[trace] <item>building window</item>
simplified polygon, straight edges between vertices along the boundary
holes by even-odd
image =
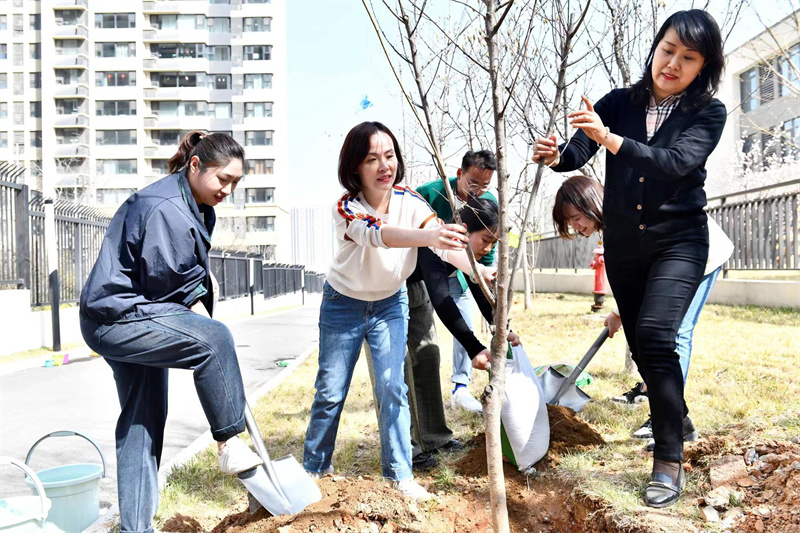
[[[31,30],[37,31],[41,30],[41,14],[29,14],[29,26]],[[5,16],[2,17],[5,18]]]
[[[104,160],[97,160],[97,170],[98,174],[107,175],[121,175],[136,174],[137,170],[137,159],[106,159]]]
[[[782,157],[786,160],[797,160],[800,155],[800,117],[798,117],[783,123],[783,134],[781,139],[782,149]]]
[[[95,44],[95,53],[96,57],[111,58],[115,57],[119,58],[136,57],[136,52],[135,43],[131,42],[99,42]]]
[[[31,72],[29,73],[30,89],[41,89],[41,72]]]
[[[13,43],[13,66],[23,66],[24,60],[24,48],[22,43]]]
[[[151,168],[151,172],[155,174],[167,175],[169,174],[168,165],[168,159],[153,159],[150,164]]]
[[[246,217],[247,221],[247,232],[275,232],[275,216],[260,216],[258,217]]]
[[[56,53],[57,56],[74,56],[83,53],[82,46],[82,41],[75,39],[64,39],[55,41]]]
[[[36,131],[30,131],[30,146],[34,148],[42,148],[42,133],[41,129]]]
[[[109,189],[105,188],[96,190],[96,200],[98,204],[105,205],[120,205],[127,200],[130,196],[136,192],[136,189],[131,189],[127,188],[121,189]]]
[[[56,144],[78,144],[85,143],[86,140],[83,134],[85,130],[78,128],[65,128],[56,130]]]
[[[0,89],[7,89],[8,83],[8,77],[7,73],[0,73]]]
[[[209,47],[208,58],[211,61],[230,61],[231,57],[231,46],[213,46]]]
[[[96,116],[132,116],[136,115],[136,101],[118,101],[114,100],[106,101],[96,101]]]
[[[96,86],[101,87],[124,86],[136,86],[136,71],[123,71],[105,72],[99,71],[95,73],[96,81]]]
[[[273,116],[273,102],[250,102],[245,104],[245,117],[250,118],[267,118]]]
[[[0,131],[0,148],[7,148],[8,146],[8,132],[6,131]]]
[[[8,103],[6,102],[0,102],[0,118],[7,118],[8,116]]]
[[[272,45],[249,45],[244,47],[244,60],[271,60],[271,53]]]
[[[42,114],[42,105],[41,101],[31,101],[30,104],[30,117],[35,118],[41,118]]]
[[[56,99],[56,111],[58,115],[72,115],[77,114],[80,110],[81,100],[77,99]]]
[[[758,107],[758,102],[759,98],[758,91],[758,67],[754,67],[741,74],[740,79],[740,91],[741,107],[742,111],[746,113],[752,111]]]
[[[244,89],[272,89],[272,74],[244,74]]]
[[[81,77],[81,72],[77,69],[59,69],[55,71],[55,80],[57,85],[70,85],[85,82],[85,77],[83,80]]]
[[[135,14],[131,13],[104,13],[95,15],[95,28],[135,28]]]
[[[29,58],[33,60],[41,60],[41,43],[29,43]]]
[[[207,103],[203,101],[153,101],[151,104],[151,112],[155,115],[162,117],[189,116],[206,116]]]
[[[5,60],[8,58],[7,53],[7,44],[0,43],[0,60]]]
[[[159,30],[204,30],[207,26],[207,20],[205,15],[185,14],[183,15],[150,15],[150,26]]]
[[[271,32],[271,17],[245,17],[244,20],[244,32]]]
[[[136,145],[137,143],[136,130],[96,130],[96,145]]]
[[[4,31],[7,30],[7,15],[5,14],[0,14],[0,31]]]
[[[152,141],[157,145],[166,146],[178,145],[183,136],[186,132],[179,130],[154,130],[151,134]]]
[[[30,163],[30,172],[33,177],[42,177],[42,160],[32,160]]]
[[[81,17],[83,12],[79,10],[60,10],[56,12],[56,26],[73,26],[81,23]]]
[[[246,203],[253,204],[274,203],[274,188],[248,188],[247,190]]]
[[[227,119],[231,118],[232,114],[232,103],[208,103],[208,116],[215,118],[222,119]]]
[[[759,78],[760,82],[759,86],[760,100],[762,104],[773,100],[775,96],[775,71],[772,65],[764,64],[759,65]]]
[[[272,175],[274,172],[274,159],[248,159],[249,170],[251,174],[260,175]]]
[[[267,4],[271,3],[271,0],[243,0],[243,4]]]
[[[797,96],[800,92],[799,80],[800,68],[800,43],[790,48],[785,55],[779,58],[778,65],[781,80],[778,86],[780,96]]]
[[[209,33],[230,33],[230,18],[226,17],[215,17],[207,19],[207,25]]]
[[[247,146],[271,146],[273,143],[273,131],[246,131],[245,141]]]

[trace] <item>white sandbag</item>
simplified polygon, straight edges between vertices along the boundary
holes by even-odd
[[[512,351],[512,359],[507,359],[506,370],[505,400],[501,413],[502,426],[513,456],[509,457],[508,449],[504,449],[504,454],[520,471],[524,471],[543,457],[549,448],[550,434],[549,417],[542,387],[522,346],[513,346]]]

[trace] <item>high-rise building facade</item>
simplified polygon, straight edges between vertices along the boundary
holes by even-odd
[[[321,206],[312,206],[294,207],[290,210],[291,216],[291,233],[292,263],[306,265],[307,269],[322,273],[326,273],[332,262],[335,251],[335,239],[331,206],[326,204]]]
[[[0,158],[27,166],[26,183],[47,193],[91,205],[115,208],[134,191],[167,174],[167,164],[183,134],[193,129],[226,132],[244,146],[251,171],[233,197],[219,207],[215,245],[262,250],[268,257],[289,261],[290,220],[284,207],[287,180],[286,31],[284,0],[181,0],[159,1],[79,0],[0,0]]]

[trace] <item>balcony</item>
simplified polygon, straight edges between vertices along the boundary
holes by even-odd
[[[54,98],[88,98],[89,94],[89,87],[84,83],[74,83],[76,84],[57,85],[54,94]]]
[[[74,114],[70,114],[56,115],[54,127],[59,128],[87,128],[89,125],[89,116],[82,112]]]
[[[84,187],[89,181],[89,177],[87,173],[81,172],[77,172],[73,173],[56,173],[55,186],[58,187]]]
[[[209,60],[205,58],[188,58],[184,57],[168,58],[160,58],[153,56],[143,58],[142,64],[145,71],[205,72],[211,72],[210,67]]]
[[[87,39],[89,31],[85,25],[81,24],[77,25],[71,25],[57,26],[53,34],[53,39]]]
[[[53,0],[52,6],[54,10],[81,9],[85,10],[88,9],[88,0]]]
[[[77,157],[84,158],[89,156],[89,145],[82,143],[76,143],[72,144],[56,144],[55,153],[55,157]]]
[[[210,101],[210,89],[203,87],[154,87],[150,86],[143,89],[143,98],[146,100],[191,100]]]
[[[144,146],[144,157],[147,158],[170,159],[176,153],[178,146],[176,145],[160,145],[150,144]]]
[[[144,129],[161,129],[200,130],[211,130],[211,117],[203,116],[168,115],[164,116],[154,115],[149,115],[144,118]]]
[[[142,6],[144,14],[177,14],[186,13],[207,14],[209,7],[208,1],[192,0],[157,0],[155,1],[146,1],[142,2]]]
[[[78,68],[87,69],[89,64],[89,58],[83,52],[76,55],[57,55],[54,64],[54,68]]]

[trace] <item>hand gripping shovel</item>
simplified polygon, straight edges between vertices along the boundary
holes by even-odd
[[[569,376],[565,377],[550,367],[540,378],[544,393],[547,404],[566,406],[577,412],[591,400],[589,396],[575,385],[576,381],[608,337],[609,330],[606,326]]]
[[[310,504],[321,500],[321,493],[315,482],[295,459],[291,454],[272,462],[267,451],[261,434],[256,424],[248,404],[245,404],[245,418],[246,426],[256,451],[264,463],[260,466],[237,475],[254,499],[274,516],[282,514],[293,514],[301,511]],[[251,500],[251,513],[258,509]]]

